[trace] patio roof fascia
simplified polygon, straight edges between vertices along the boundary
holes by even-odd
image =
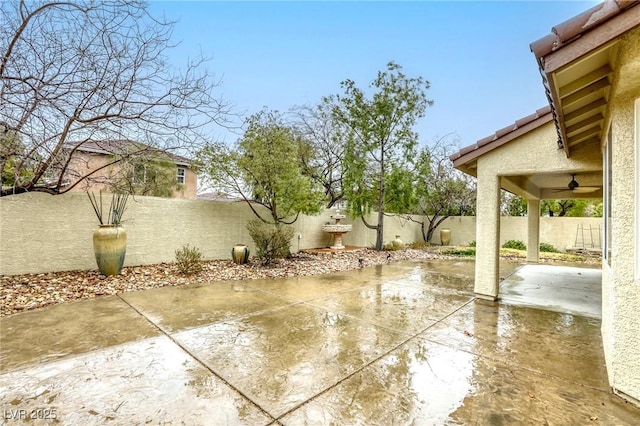
[[[575,61],[580,59],[609,43],[611,43],[624,33],[637,26],[640,21],[640,7],[634,7],[640,4],[639,0],[607,0],[572,18],[552,28],[552,33],[530,44],[530,48],[536,58],[543,81],[543,85],[553,113],[554,121],[558,135],[558,147],[564,149],[566,157],[570,157],[570,145],[567,141],[567,133],[558,92],[554,86],[553,74]]]

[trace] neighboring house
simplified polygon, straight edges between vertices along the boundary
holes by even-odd
[[[640,405],[640,1],[608,0],[553,28],[553,33],[529,45],[539,64],[549,105],[453,155],[451,159],[458,169],[477,177],[477,208],[475,292],[479,298],[494,300],[499,297],[499,205],[501,188],[526,198],[529,206],[527,257],[528,262],[538,262],[540,199],[604,198],[604,226],[602,276],[602,340],[610,386],[614,393]]]
[[[110,191],[116,188],[133,191],[140,195],[157,195],[175,198],[196,199],[197,185],[197,175],[191,161],[187,158],[136,142],[120,140],[121,141],[86,141],[81,143],[68,145],[68,149],[72,151],[71,160],[64,177],[66,185],[71,185],[84,176],[91,175],[74,187],[70,191]],[[159,187],[165,189],[162,194],[157,193]]]
[[[205,192],[197,195],[198,200],[212,201],[227,202],[238,202],[245,201],[239,197],[235,197],[224,193],[218,192]]]

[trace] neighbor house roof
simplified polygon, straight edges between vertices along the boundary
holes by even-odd
[[[157,148],[138,142],[127,140],[104,140],[102,141],[92,140],[80,142],[72,142],[67,145],[77,151],[102,154],[111,155],[153,154],[159,156],[167,156],[178,165],[185,166],[190,166],[192,161],[185,157]]]

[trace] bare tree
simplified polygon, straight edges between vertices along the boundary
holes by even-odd
[[[344,175],[343,158],[344,160],[346,141],[340,136],[345,134],[346,130],[339,131],[340,122],[334,121],[330,104],[324,102],[314,106],[303,106],[294,108],[292,112],[294,125],[303,138],[309,145],[309,152],[303,151],[301,156],[304,172],[310,176],[324,188],[327,208],[332,207],[344,199],[343,179]]]
[[[230,107],[215,96],[214,91],[218,84],[203,67],[207,61],[204,57],[189,62],[183,71],[172,69],[168,56],[174,23],[151,16],[144,2],[125,0],[79,0],[81,1],[5,2],[0,9],[0,125],[5,133],[9,132],[17,139],[19,150],[10,150],[2,163],[11,165],[12,179],[4,179],[6,170],[2,170],[3,181],[0,196],[41,190],[53,194],[64,193],[113,164],[158,150],[185,152],[202,144],[206,132],[216,125],[226,125]],[[134,141],[136,149],[114,149],[109,162],[94,170],[75,168],[74,156],[84,145],[97,141]]]
[[[454,150],[455,144],[449,142],[448,134],[423,149],[415,159],[415,175],[417,179],[415,186],[415,194],[413,212],[424,217],[421,221],[409,216],[405,218],[421,225],[421,230],[424,241],[430,242],[437,227],[445,221],[448,217],[456,215],[475,215],[476,193],[475,179],[455,169],[454,169],[449,157]]]

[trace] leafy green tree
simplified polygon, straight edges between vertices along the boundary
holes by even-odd
[[[560,217],[582,217],[589,216],[596,211],[588,206],[594,205],[594,201],[581,199],[571,199],[569,200],[543,200],[540,204],[540,214],[551,217],[555,216]]]
[[[296,134],[292,127],[286,125],[279,113],[264,110],[248,118],[246,131],[233,150],[222,143],[211,144],[201,151],[199,158],[210,186],[221,192],[242,198],[248,205],[256,216],[263,221],[275,224],[290,224],[296,221],[299,214],[319,214],[323,204],[324,194],[320,186],[303,172],[303,168],[300,159],[302,150],[307,146]],[[264,218],[253,205],[260,204],[269,210],[271,218]]]
[[[18,135],[4,126],[0,125],[0,188],[6,187],[9,188],[13,187],[15,183],[28,178],[34,172],[33,167],[34,161],[30,159],[25,151],[26,147],[21,142]],[[21,164],[22,161],[26,164]]]
[[[164,197],[172,197],[175,191],[182,189],[185,186],[177,182],[177,175],[176,164],[169,159],[162,159],[136,158],[132,161],[126,161],[120,162],[121,166],[116,175],[112,177],[110,186],[114,192],[149,196]]]
[[[603,215],[603,202],[600,198],[599,200],[590,200],[585,210],[585,216],[592,217],[602,217]]]
[[[417,120],[424,116],[427,107],[433,103],[427,99],[425,91],[431,86],[422,77],[410,78],[403,74],[400,65],[390,61],[385,71],[379,71],[377,76],[366,91],[358,88],[353,80],[346,80],[341,83],[344,94],[327,97],[323,101],[332,105],[333,118],[344,127],[346,144],[343,165],[344,169],[343,184],[345,197],[348,202],[347,208],[350,216],[361,218],[366,227],[376,231],[376,239],[375,248],[380,251],[383,247],[384,218],[390,195],[389,181],[394,185],[394,191],[411,191],[410,185],[403,184],[407,181],[404,173],[415,154],[418,135],[413,130]],[[412,198],[401,193],[394,193],[394,210],[398,210],[400,204]],[[364,218],[374,209],[377,213],[377,224],[371,224]],[[367,92],[374,92],[368,97]]]
[[[523,197],[512,194],[506,191],[502,190],[501,193],[501,211],[502,215],[509,216],[527,216],[527,211],[528,207],[527,200]]]
[[[557,217],[602,217],[602,200],[572,199],[549,200],[542,200],[540,204],[540,216]],[[501,198],[501,208],[502,214],[510,216],[527,216],[527,202],[525,198],[508,193],[504,191]]]

